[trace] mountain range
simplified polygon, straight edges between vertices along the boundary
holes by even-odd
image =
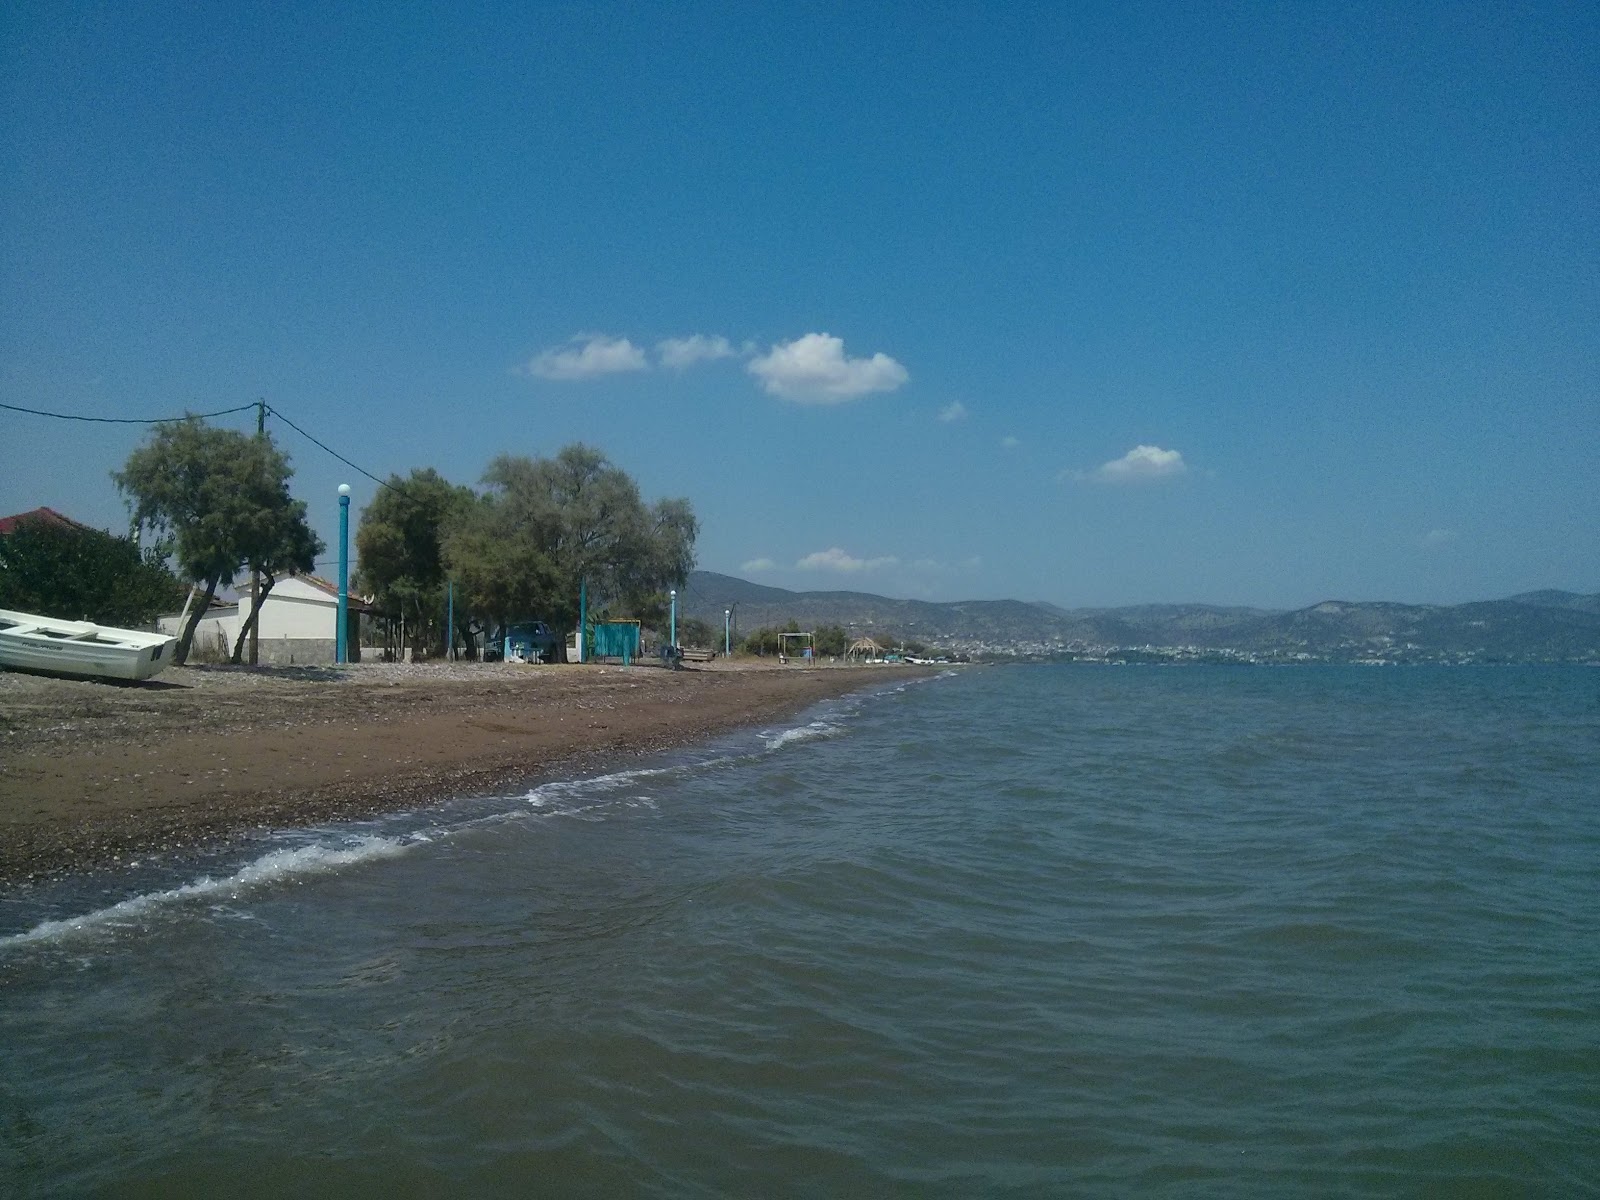
[[[989,657],[1170,658],[1220,657],[1258,661],[1490,661],[1507,662],[1600,661],[1600,596],[1553,590],[1529,592],[1504,599],[1451,605],[1413,605],[1388,602],[1327,601],[1294,611],[1194,604],[1068,609],[1054,605],[1013,600],[938,602],[897,599],[856,591],[791,591],[712,572],[695,571],[680,596],[680,611],[721,629],[725,610],[733,610],[739,631],[796,621],[802,630],[836,624],[888,646],[909,640],[960,653]]]

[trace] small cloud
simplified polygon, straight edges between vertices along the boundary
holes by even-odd
[[[946,406],[938,412],[937,419],[941,422],[949,423],[959,421],[967,416],[967,410],[961,402],[955,401]]]
[[[760,380],[768,393],[807,404],[837,404],[868,393],[896,390],[910,379],[907,370],[894,359],[880,352],[869,358],[849,358],[845,356],[843,340],[825,333],[809,333],[793,341],[773,346],[767,354],[753,358],[748,365],[749,372]]]
[[[1021,443],[1017,437],[1009,435],[1001,438],[999,443],[1001,447],[1006,450],[1012,450],[1018,448]]]
[[[1180,452],[1149,445],[1138,445],[1121,458],[1105,463],[1089,472],[1072,471],[1063,474],[1075,479],[1112,484],[1127,484],[1145,482],[1182,475],[1188,471]]]
[[[602,335],[577,335],[565,347],[548,349],[535,357],[527,365],[527,373],[541,378],[566,381],[589,379],[608,374],[645,370],[648,366],[644,351],[625,338],[614,338]]]
[[[805,556],[796,563],[796,568],[803,570],[824,570],[845,573],[851,573],[897,565],[900,560],[893,556],[865,559],[854,557],[837,546]]]
[[[756,558],[742,564],[741,570],[747,572],[762,572],[774,570],[777,564],[769,558]]]
[[[1422,547],[1429,549],[1437,549],[1451,545],[1459,541],[1459,534],[1453,530],[1436,528],[1428,532],[1421,540]]]
[[[684,338],[667,338],[657,344],[656,351],[661,365],[680,371],[701,361],[711,361],[734,356],[735,352],[728,339],[720,335],[711,336],[700,334],[695,334]]]

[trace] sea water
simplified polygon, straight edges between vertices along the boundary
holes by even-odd
[[[1600,1161],[1600,671],[1582,668],[1117,668],[1076,666],[972,669],[915,683],[898,677],[797,720],[612,772],[454,802],[364,825],[309,830],[198,859],[151,861],[0,901],[0,1193],[16,1196],[1214,1196],[1218,1197],[1595,1195]]]

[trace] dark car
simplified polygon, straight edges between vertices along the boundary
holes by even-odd
[[[559,640],[553,631],[542,621],[515,622],[498,628],[485,647],[485,660],[491,661],[519,659],[530,662],[550,662],[556,659]]]

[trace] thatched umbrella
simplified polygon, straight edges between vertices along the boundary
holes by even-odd
[[[883,652],[881,647],[872,638],[862,637],[851,642],[846,653],[846,658],[865,657],[869,659],[881,657]]]

